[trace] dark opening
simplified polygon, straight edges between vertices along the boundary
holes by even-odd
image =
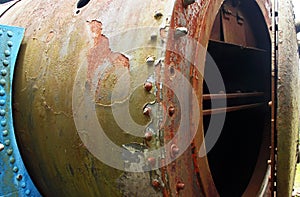
[[[218,116],[221,114],[213,114],[219,109],[211,109],[211,99],[227,98],[227,109],[219,110],[222,113],[226,113],[226,117],[224,126],[221,135],[213,149],[208,154],[208,158],[211,171],[215,184],[221,196],[241,196],[247,187],[252,176],[255,172],[255,168],[261,149],[265,149],[264,151],[269,152],[268,148],[262,147],[263,138],[270,135],[270,126],[269,122],[271,119],[270,108],[267,103],[271,100],[271,43],[267,27],[265,23],[264,18],[258,6],[255,1],[225,1],[216,18],[212,31],[207,51],[210,56],[212,56],[223,78],[226,90],[221,90],[218,92],[209,92],[207,85],[204,82],[203,93],[203,120],[205,132],[207,130],[211,116]],[[213,77],[210,65],[206,63],[205,72],[205,78],[209,77]],[[265,160],[265,165],[260,167],[267,169],[267,162],[268,158],[261,158]]]
[[[77,4],[77,8],[79,9],[82,8],[88,4],[90,0],[79,0]]]

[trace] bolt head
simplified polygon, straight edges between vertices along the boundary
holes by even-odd
[[[182,190],[184,189],[185,185],[186,184],[180,182],[178,183],[177,183],[176,187],[177,191]]]
[[[13,150],[12,149],[8,149],[7,151],[7,155],[9,155],[9,156],[13,154]]]
[[[173,157],[173,158],[177,156],[179,154],[180,150],[177,146],[178,145],[173,144],[172,146],[171,144],[171,157]]]
[[[25,193],[28,197],[29,196],[31,192],[30,190],[26,190]]]
[[[22,176],[20,173],[19,175],[17,175],[16,179],[19,181],[21,181],[23,177]]]
[[[12,41],[8,41],[7,44],[9,47],[12,47],[13,45]]]
[[[5,69],[1,70],[1,72],[2,76],[6,76],[7,75],[7,71]]]
[[[268,165],[271,165],[273,163],[271,162],[273,161],[269,160],[267,161]]]
[[[156,179],[155,178],[152,182],[152,186],[155,188],[159,188],[160,186],[160,182]]]
[[[2,130],[3,136],[8,136],[8,132],[9,131],[5,130],[3,132]],[[0,103],[1,105],[1,100]]]
[[[154,18],[157,20],[161,19],[163,15],[161,12],[157,11],[156,11],[154,15]]]
[[[10,140],[5,140],[4,144],[7,146],[11,145],[10,144]]]
[[[175,107],[174,106],[170,106],[168,112],[169,110],[169,116],[173,116],[175,113]]]
[[[146,60],[146,63],[149,65],[153,65],[155,61],[155,57],[153,56],[148,56]]]
[[[12,53],[8,50],[5,50],[4,53],[6,57],[10,56],[11,54]]]
[[[8,37],[12,37],[13,36],[13,32],[11,31],[7,31],[7,35]]]
[[[143,114],[146,116],[150,116],[151,110],[151,108],[149,107],[145,107],[143,111]]]
[[[145,140],[147,141],[151,141],[153,137],[153,134],[150,132],[146,132],[145,135]]]
[[[267,104],[271,107],[273,104],[273,102],[271,101]]]
[[[15,163],[15,158],[13,157],[10,158],[10,163],[13,164]]]
[[[185,27],[178,27],[177,29],[176,27],[175,34],[176,39],[177,38],[185,36],[188,34],[188,29]]]
[[[3,60],[3,64],[4,66],[8,66],[9,65],[9,61],[7,60]]]
[[[18,167],[15,166],[13,169],[13,172],[17,173],[19,171]]]
[[[4,145],[0,143],[0,151],[3,151],[5,147]]]
[[[146,91],[150,92],[153,86],[151,82],[145,82],[144,87]]]
[[[149,157],[147,160],[149,165],[152,167],[155,167],[156,163],[156,159],[153,157]]]

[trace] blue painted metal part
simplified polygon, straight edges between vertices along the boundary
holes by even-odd
[[[8,1],[13,1],[11,0],[0,0],[0,4],[10,2]]]
[[[26,170],[19,151],[16,140],[14,131],[12,113],[12,106],[11,102],[12,98],[12,83],[15,64],[19,48],[21,44],[24,34],[24,28],[15,27],[0,25],[0,184],[0,196],[7,197],[17,196],[22,197],[32,196],[35,197],[41,196],[40,194],[34,185],[27,171]]]

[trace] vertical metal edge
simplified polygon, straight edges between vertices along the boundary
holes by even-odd
[[[277,61],[277,56],[278,50],[277,52],[278,47],[277,42],[277,34],[278,28],[276,15],[278,14],[278,4],[277,0],[273,0],[272,5],[272,46],[272,50],[271,55],[272,53],[272,80],[271,84],[272,88],[272,93],[271,97],[272,101],[271,114],[271,169],[270,182],[271,196],[274,196],[276,188],[275,189],[276,179],[276,168],[275,170],[276,164],[276,151],[277,143],[276,120],[277,98],[277,80],[278,76]]]
[[[277,93],[276,124],[276,131],[277,149],[275,149],[276,163],[276,196],[291,196],[293,187],[296,164],[297,147],[299,134],[299,78],[299,61],[297,51],[297,45],[292,0],[278,0],[275,9],[275,48],[277,44],[276,62],[277,70],[277,76],[276,81],[277,85],[276,89]]]
[[[36,197],[41,196],[31,179],[26,169],[19,151],[14,131],[12,111],[12,86],[15,63],[24,34],[25,30],[24,28],[0,25],[0,40],[1,38],[0,47],[1,47],[0,54],[0,102],[0,128],[1,132],[0,137],[0,141],[5,147],[0,153],[1,172],[0,175],[1,184],[0,189],[0,196],[8,197],[9,196],[32,196]]]

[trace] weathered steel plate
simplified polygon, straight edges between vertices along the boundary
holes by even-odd
[[[1,72],[0,83],[0,120],[1,124],[0,128],[1,132],[0,137],[0,159],[0,196],[8,197],[11,196],[40,196],[31,179],[25,167],[18,148],[14,131],[12,111],[12,84],[15,64],[24,33],[24,28],[0,25],[0,68]]]

